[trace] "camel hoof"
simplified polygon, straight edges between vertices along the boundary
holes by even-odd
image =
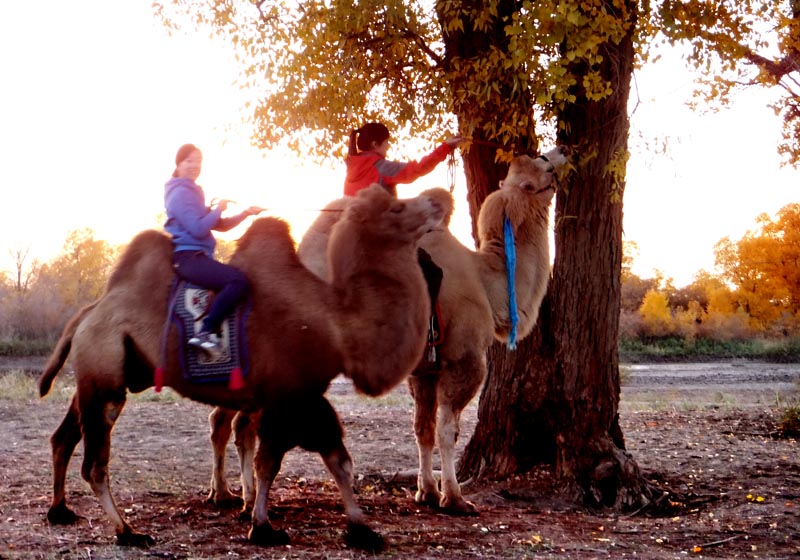
[[[128,530],[127,531],[116,535],[117,545],[127,547],[146,548],[155,544],[155,540],[149,535]]]
[[[217,493],[212,491],[205,501],[214,505],[217,507],[224,509],[234,509],[242,507],[244,503],[242,498],[231,493]]]
[[[440,508],[442,512],[452,515],[459,516],[479,516],[479,512],[474,504],[460,497],[456,498],[449,498],[445,495],[440,502]]]
[[[281,546],[290,544],[290,539],[288,533],[283,530],[275,530],[268,522],[263,525],[259,526],[252,526],[248,534],[248,540],[253,544],[261,546]]]
[[[385,549],[386,543],[383,537],[366,525],[358,523],[348,523],[345,538],[345,542],[348,547],[361,550],[372,553],[382,552]]]
[[[81,518],[62,502],[57,505],[50,508],[47,514],[47,519],[50,524],[57,525],[67,525],[76,523]]]
[[[440,494],[438,490],[424,491],[420,489],[416,492],[415,499],[416,502],[423,505],[426,505],[433,508],[438,508],[442,499]]]

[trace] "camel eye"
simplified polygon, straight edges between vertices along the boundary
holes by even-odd
[[[531,183],[526,181],[520,184],[520,187],[526,190],[527,191],[533,191],[535,186]]]
[[[400,213],[404,211],[405,209],[405,204],[401,203],[400,203],[393,205],[390,210],[393,213]]]

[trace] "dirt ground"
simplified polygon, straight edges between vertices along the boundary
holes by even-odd
[[[624,368],[621,419],[628,447],[647,477],[671,493],[672,511],[617,513],[583,510],[560,503],[552,494],[552,477],[544,470],[503,482],[465,484],[465,495],[481,509],[478,517],[451,517],[413,503],[416,461],[411,400],[404,385],[379,400],[355,396],[350,384],[335,382],[328,394],[346,429],[346,442],[354,460],[359,501],[375,527],[389,542],[386,552],[374,555],[346,549],[343,541],[344,517],[336,489],[318,457],[299,450],[289,453],[272,492],[271,511],[275,524],[289,531],[293,544],[276,548],[256,548],[246,540],[248,525],[235,510],[221,510],[206,502],[211,466],[207,419],[209,408],[165,392],[157,396],[151,390],[130,399],[113,433],[112,488],[132,527],[155,537],[156,545],[144,550],[117,547],[112,528],[78,470],[83,456],[79,447],[68,472],[68,501],[82,519],[74,526],[50,526],[45,518],[51,495],[50,436],[63,417],[71,390],[67,374],[44,401],[35,396],[34,378],[19,374],[24,363],[6,363],[0,376],[0,559],[55,558],[63,559],[382,558],[449,559],[588,558],[797,558],[800,554],[800,448],[796,440],[776,438],[779,407],[796,401],[800,367],[745,363],[631,366]],[[466,443],[477,419],[475,402],[463,417],[461,447]],[[239,488],[236,454],[229,446],[227,476],[232,487]]]

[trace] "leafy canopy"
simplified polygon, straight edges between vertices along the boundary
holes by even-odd
[[[598,72],[605,42],[621,40],[629,25],[623,1],[590,0],[553,2],[492,0],[486,2],[373,0],[280,1],[242,2],[208,0],[194,3],[164,0],[154,2],[158,15],[173,29],[182,21],[213,30],[233,43],[242,64],[241,85],[254,93],[249,110],[255,145],[267,149],[284,143],[296,151],[323,157],[343,154],[348,131],[371,119],[392,124],[399,137],[438,139],[460,127],[460,134],[480,137],[506,147],[521,137],[536,138],[536,124],[548,123],[551,131],[558,110],[575,99],[574,85],[591,101],[609,95],[615,86]],[[580,77],[572,74],[571,65],[577,61],[584,62]],[[458,36],[458,44],[448,50],[444,42]]]
[[[599,100],[612,94],[615,84],[598,71],[609,43],[617,43],[635,21],[639,63],[670,44],[683,44],[687,62],[701,72],[696,104],[703,107],[726,105],[737,88],[756,86],[777,89],[773,108],[784,118],[784,137],[779,149],[787,163],[795,164],[800,157],[800,94],[797,77],[800,36],[800,0],[641,0],[638,4],[617,0],[416,0],[243,0],[155,0],[154,9],[168,27],[176,29],[186,22],[192,27],[210,29],[233,44],[242,65],[240,85],[253,93],[246,110],[252,125],[254,145],[265,149],[284,144],[318,158],[342,155],[349,130],[368,120],[380,120],[392,125],[399,138],[437,139],[459,127],[461,134],[485,138],[505,147],[521,137],[537,138],[537,124],[552,132],[556,114],[580,94],[588,101]],[[628,12],[634,5],[638,10],[638,19]]]

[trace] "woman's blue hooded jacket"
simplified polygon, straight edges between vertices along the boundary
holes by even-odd
[[[210,208],[206,206],[204,193],[201,187],[190,179],[173,177],[166,183],[164,196],[167,218],[165,229],[172,237],[175,251],[195,250],[200,251],[213,258],[216,241],[211,230],[226,231],[236,226],[246,218],[247,214],[243,213],[227,218],[221,218],[221,211],[219,207]]]

